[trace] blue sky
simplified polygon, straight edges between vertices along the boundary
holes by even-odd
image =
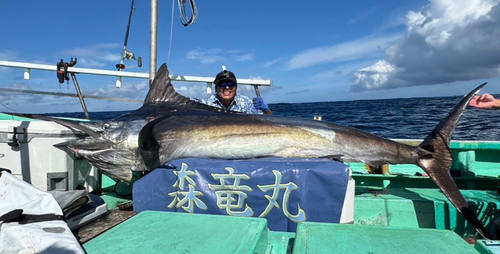
[[[168,62],[171,75],[213,76],[221,70],[222,65],[235,72],[238,78],[271,79],[273,87],[261,89],[262,96],[268,103],[326,101],[463,95],[482,82],[490,82],[483,92],[500,94],[500,45],[497,41],[500,36],[500,0],[421,0],[310,1],[196,1],[199,17],[194,25],[183,27],[179,20],[179,8],[175,5],[171,54]],[[131,1],[34,1],[18,0],[14,1],[0,1],[0,60],[50,64],[76,57],[79,61],[76,67],[114,70],[121,50]],[[82,111],[77,98],[58,98],[49,96],[0,93],[1,111],[12,111],[37,113]],[[147,91],[147,81],[140,79],[124,79],[122,88],[115,88],[115,79],[111,77],[77,75],[83,94],[143,99]],[[127,71],[149,72],[149,1],[137,1],[133,17],[128,48],[143,59],[143,67],[139,69],[133,61],[127,61]],[[0,68],[0,87],[17,88],[55,92],[75,93],[73,84],[59,86],[54,72],[32,71],[32,80],[24,80],[22,69]],[[158,65],[167,61],[171,26],[172,1],[159,1]],[[138,108],[141,104],[93,100],[87,99],[87,105],[90,111],[128,110]],[[174,83],[175,88],[186,96],[207,97],[204,84]],[[240,87],[238,91],[253,98],[253,90]]]

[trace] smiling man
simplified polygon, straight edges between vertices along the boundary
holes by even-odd
[[[237,80],[233,72],[226,70],[224,70],[218,73],[214,81],[216,93],[206,100],[198,100],[198,101],[208,105],[220,108],[227,110],[236,111],[249,114],[272,114],[272,112],[261,97],[256,97],[252,100],[245,96],[237,93]]]

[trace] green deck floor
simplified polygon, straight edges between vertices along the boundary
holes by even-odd
[[[474,248],[453,232],[446,230],[424,229],[413,229],[352,225],[331,224],[321,223],[301,223],[298,228],[293,253],[347,253],[351,254],[372,253],[399,254],[403,253],[408,254],[438,253],[442,254],[477,253]]]
[[[83,246],[88,253],[196,253],[217,253],[221,254],[248,253],[265,253],[267,247],[268,232],[266,220],[257,218],[241,218],[225,216],[207,215],[196,215],[180,213],[156,212],[145,211],[135,216],[87,243]]]
[[[450,229],[460,235],[465,236],[471,234],[476,234],[475,229],[470,225],[464,219],[439,189],[413,188],[378,188],[356,187],[354,222],[356,224],[379,226],[389,226],[411,228],[423,228]],[[461,192],[482,223],[489,229],[496,219],[500,217],[500,199],[499,194],[495,191],[462,190]]]
[[[478,253],[474,246],[467,243],[455,233],[449,230],[401,228],[307,222],[299,224],[296,234],[287,232],[273,232],[268,230],[266,220],[261,218],[247,218],[213,215],[146,211],[139,214],[86,243],[83,247],[88,254],[99,253],[213,253],[221,254],[226,253],[278,254],[327,253],[385,253],[438,253],[443,254],[450,253]]]

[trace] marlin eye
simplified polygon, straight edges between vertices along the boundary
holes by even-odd
[[[105,122],[102,126],[103,129],[107,129],[110,128],[110,124],[106,123]]]

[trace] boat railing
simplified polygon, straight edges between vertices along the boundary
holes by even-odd
[[[122,86],[122,78],[131,78],[150,79],[150,73],[145,73],[107,70],[72,67],[68,67],[67,72],[71,75],[77,94],[75,95],[63,93],[29,90],[6,88],[0,88],[0,91],[6,92],[35,94],[46,95],[62,96],[79,97],[83,110],[87,118],[89,118],[84,99],[85,98],[118,101],[143,102],[138,100],[122,98],[117,98],[98,96],[86,96],[81,93],[75,74],[86,74],[93,75],[112,76],[116,77],[116,87],[119,88]],[[55,65],[39,64],[23,62],[19,62],[0,60],[0,67],[20,68],[24,69],[24,80],[31,80],[31,70],[52,71],[58,71],[58,67]],[[170,75],[170,78],[175,81],[198,83],[206,83],[206,88],[207,94],[212,94],[212,89],[213,77],[190,76],[180,75]],[[256,95],[260,97],[259,86],[271,86],[271,80],[251,79],[242,79],[238,78],[238,85],[249,85],[254,87]]]
[[[149,73],[130,72],[122,71],[107,70],[72,67],[68,67],[68,72],[71,72],[81,74],[85,74],[109,76],[116,76],[116,87],[118,88],[122,86],[122,77],[131,78],[149,79]],[[4,67],[23,68],[24,70],[24,79],[28,80],[32,77],[30,73],[32,69],[48,71],[57,71],[57,65],[38,64],[22,62],[17,62],[0,60],[0,66]],[[170,78],[174,81],[190,82],[207,83],[207,93],[212,93],[211,89],[214,78],[212,77],[191,76],[177,75],[170,75]],[[242,79],[238,78],[238,85],[250,85],[255,87],[262,86],[271,86],[271,80],[251,79]]]

